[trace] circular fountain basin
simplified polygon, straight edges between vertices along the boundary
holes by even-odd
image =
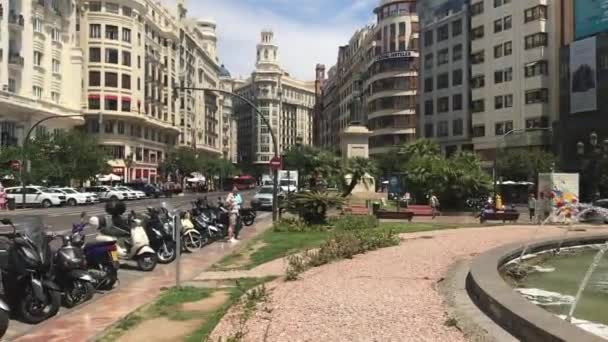
[[[527,341],[574,341],[581,342],[606,340],[595,334],[585,330],[576,325],[577,321],[572,324],[526,299],[522,294],[517,292],[501,275],[500,270],[506,265],[520,257],[523,247],[520,243],[497,248],[481,255],[473,260],[466,284],[466,288],[471,298],[482,311],[509,333],[520,340]],[[585,234],[565,239],[541,240],[531,243],[526,251],[530,254],[540,254],[559,248],[566,248],[604,244],[608,239],[608,235],[599,235]],[[556,294],[554,301],[570,301],[574,298],[563,297],[561,292],[545,290]],[[589,266],[590,262],[579,266],[583,276]],[[543,269],[545,275],[552,274],[548,266]],[[551,297],[549,293],[541,293],[547,297]],[[584,277],[580,276],[579,283]]]

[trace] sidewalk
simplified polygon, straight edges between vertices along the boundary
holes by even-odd
[[[175,283],[175,265],[173,264],[149,274],[142,272],[141,279],[123,288],[119,286],[111,292],[96,300],[64,315],[51,319],[37,326],[28,333],[13,340],[18,342],[39,341],[51,342],[56,341],[86,341],[93,340],[109,327],[136,309],[156,298],[164,288],[172,287]],[[254,226],[246,228],[242,232],[241,243],[233,247],[226,243],[219,242],[205,247],[200,251],[191,255],[184,255],[181,264],[181,280],[185,282],[194,278],[225,256],[244,246],[246,242],[267,229],[271,227],[271,217],[266,217],[257,221]]]

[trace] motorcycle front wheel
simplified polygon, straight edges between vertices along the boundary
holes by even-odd
[[[32,324],[37,324],[57,314],[61,304],[61,293],[48,288],[44,288],[44,293],[46,298],[43,302],[37,299],[33,292],[33,289],[30,288],[25,291],[24,296],[18,303],[17,311],[19,316],[22,318],[25,323]]]
[[[94,285],[89,282],[79,280],[75,280],[72,284],[71,288],[66,290],[64,297],[64,305],[68,308],[72,308],[79,304],[83,303],[93,298],[95,291]]]
[[[245,226],[249,226],[253,225],[255,220],[255,216],[252,214],[247,214],[242,217],[243,225]]]
[[[147,272],[153,271],[155,269],[157,262],[157,254],[148,253],[137,256],[136,259],[137,263],[140,270]]]
[[[190,230],[182,235],[182,245],[185,251],[191,253],[203,247],[203,239],[201,235],[198,231],[194,230]]]
[[[164,241],[157,251],[157,255],[158,263],[163,264],[168,264],[172,262],[176,259],[177,255],[176,250],[176,243],[173,241]]]

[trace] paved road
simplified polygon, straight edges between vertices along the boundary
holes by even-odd
[[[105,214],[103,203],[90,206],[41,209],[25,209],[8,212],[0,213],[0,217],[6,217],[13,218],[16,222],[20,216],[40,215],[51,231],[59,233],[66,233],[70,231],[72,223],[77,222],[82,211],[86,211],[88,215],[98,215]],[[188,194],[182,197],[175,197],[168,199],[152,199],[127,202],[127,208],[140,212],[151,206],[160,206],[162,202],[166,202],[174,207],[183,206],[184,209],[189,209],[192,201],[201,196],[201,194]],[[176,267],[173,264],[169,265],[159,265],[154,272],[147,273],[139,271],[127,263],[120,268],[119,273],[119,287],[127,287],[137,281],[143,279],[167,272],[168,269]],[[26,333],[35,327],[18,321],[11,320],[8,332],[3,340],[11,340],[15,337]],[[225,197],[227,193],[223,192],[207,193],[206,195],[211,203],[215,203],[218,197]],[[243,199],[245,204],[249,203],[254,193],[252,190],[248,192],[242,192]],[[260,213],[256,221],[261,220],[268,219],[271,213]],[[59,315],[60,315],[80,309],[77,307],[71,310],[61,309]],[[89,230],[87,236],[88,240],[97,233],[93,230]],[[52,248],[57,248],[60,242],[56,240],[52,243]],[[94,300],[101,298],[107,294],[97,294]]]

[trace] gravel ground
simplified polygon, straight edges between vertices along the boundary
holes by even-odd
[[[462,229],[401,235],[403,240],[400,246],[385,249],[339,262],[312,269],[302,275],[300,280],[293,282],[276,281],[269,286],[272,290],[271,298],[246,324],[244,341],[347,341],[352,342],[383,341],[466,341],[460,330],[445,325],[447,313],[441,296],[435,288],[451,264],[460,259],[469,258],[497,246],[513,242],[563,234],[561,229],[545,227],[534,237],[534,227],[509,227]],[[238,329],[238,309],[234,308],[229,312],[215,329],[212,336],[213,341],[230,336]]]

